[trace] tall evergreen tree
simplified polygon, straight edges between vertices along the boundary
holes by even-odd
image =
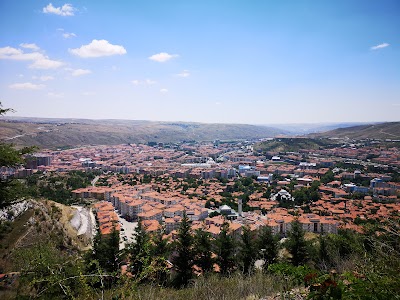
[[[143,227],[141,220],[140,219],[133,235],[134,241],[128,245],[127,249],[129,255],[130,261],[130,271],[135,277],[140,279],[142,275],[143,270],[149,265],[150,261],[150,238],[148,234]]]
[[[236,266],[235,253],[235,242],[233,238],[229,233],[229,223],[225,221],[222,226],[221,231],[215,241],[215,245],[217,257],[217,264],[219,265],[221,274],[226,275],[232,272]]]
[[[242,229],[241,241],[239,245],[239,255],[240,263],[242,270],[243,274],[248,275],[252,273],[254,269],[254,264],[257,257],[257,250],[255,236],[251,230],[249,226],[244,226]]]
[[[277,239],[273,234],[271,229],[269,226],[265,226],[260,229],[260,231],[257,240],[257,247],[259,251],[259,258],[263,260],[265,262],[264,263],[263,267],[265,271],[270,263],[271,264],[275,262],[278,254],[278,244]]]
[[[195,261],[196,265],[202,269],[203,273],[207,273],[213,270],[214,261],[212,257],[212,246],[211,237],[210,233],[202,229],[198,229],[195,233],[194,239],[195,251]]]
[[[150,254],[151,260],[150,265],[146,272],[146,276],[149,281],[163,285],[167,282],[169,262],[168,263],[167,259],[169,255],[170,249],[168,242],[168,239],[164,239],[164,228],[160,227],[158,231],[151,236],[151,241]]]
[[[168,241],[169,240],[164,238],[165,231],[164,229],[160,227],[158,231],[151,236],[151,246],[150,250],[152,258],[153,257],[160,257],[167,258],[169,253],[169,248]]]
[[[181,287],[186,286],[193,275],[192,266],[193,268],[194,262],[193,239],[190,228],[190,223],[185,211],[178,231],[178,235],[175,248],[175,254],[172,260],[176,274],[174,279],[174,283],[176,287]]]
[[[112,272],[118,271],[118,269],[120,261],[120,253],[119,249],[120,239],[120,232],[117,230],[115,224],[109,236],[107,237],[108,255],[110,262],[110,268]]]
[[[114,226],[112,232],[107,236],[102,235],[98,232],[94,238],[93,253],[93,258],[99,262],[100,267],[104,270],[108,272],[113,272],[117,271],[120,259],[119,254],[120,254],[119,249],[119,233]]]
[[[328,238],[326,235],[322,234],[320,234],[319,237],[319,244],[318,253],[319,267],[326,270],[330,268],[331,260],[331,259],[328,248],[329,248],[328,243]]]
[[[297,219],[291,223],[291,229],[288,234],[289,240],[288,238],[287,246],[288,250],[292,256],[291,262],[296,266],[306,263],[308,259],[307,246],[304,236],[304,231],[300,222]]]

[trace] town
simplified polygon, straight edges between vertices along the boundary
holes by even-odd
[[[400,186],[397,170],[400,165],[400,153],[397,147],[387,143],[372,142],[360,143],[339,143],[334,146],[316,149],[302,149],[298,151],[274,152],[257,149],[257,141],[230,142],[216,141],[212,143],[186,142],[175,144],[150,143],[146,144],[129,144],[110,146],[91,146],[58,151],[43,150],[29,158],[26,167],[18,169],[1,168],[2,179],[8,176],[23,178],[36,173],[44,177],[54,173],[63,174],[73,171],[81,171],[96,176],[89,186],[71,190],[75,204],[89,203],[95,214],[101,234],[107,235],[116,227],[121,233],[121,247],[132,238],[132,233],[139,219],[149,233],[162,230],[171,241],[175,239],[184,211],[191,222],[192,229],[202,228],[215,237],[219,234],[225,219],[229,221],[231,233],[238,238],[241,234],[243,226],[248,226],[254,231],[264,226],[270,227],[273,233],[284,237],[290,229],[292,222],[297,218],[306,232],[319,233],[336,233],[340,227],[362,232],[362,224],[384,220],[389,218],[398,219],[400,208],[399,198]],[[91,235],[91,230],[80,230],[81,234]],[[96,227],[95,218],[91,217],[92,226]],[[86,225],[87,221],[77,223]]]

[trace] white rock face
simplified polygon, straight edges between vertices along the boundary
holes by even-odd
[[[77,209],[73,217],[70,222],[73,227],[78,231],[77,234],[78,236],[87,234],[85,235],[91,236],[92,233],[91,224],[89,221],[90,216],[89,209],[78,206],[74,206],[72,207]]]
[[[19,216],[31,207],[33,206],[31,202],[29,201],[23,201],[16,203],[9,206],[0,210],[0,221],[4,221],[8,220],[9,221],[13,221]]]
[[[81,225],[81,219],[80,215],[79,210],[76,210],[74,215],[70,222],[73,228],[78,231]]]

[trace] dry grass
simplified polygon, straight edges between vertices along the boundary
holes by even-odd
[[[12,141],[16,146],[34,145],[46,148],[71,147],[83,145],[107,145],[129,143],[145,143],[150,141],[159,142],[176,142],[184,140],[194,140],[199,141],[228,140],[247,139],[252,138],[271,137],[282,132],[272,127],[238,124],[209,124],[203,123],[161,122],[114,120],[77,120],[78,124],[68,124],[63,122],[70,122],[74,120],[59,120],[62,125],[58,126],[54,122],[59,119],[41,120],[45,123],[29,123],[32,121],[40,122],[40,119],[24,119],[19,122],[5,122],[0,120],[0,139],[20,135],[24,136],[13,139]]]
[[[151,285],[141,285],[135,288],[128,284],[124,287],[118,290],[113,289],[112,294],[108,294],[106,298],[112,298],[118,296],[122,299],[137,300],[151,300],[155,299],[176,300],[185,300],[189,299],[204,300],[219,300],[242,299],[250,300],[275,299],[304,299],[299,297],[291,298],[287,298],[291,295],[301,295],[300,290],[295,290],[292,282],[284,278],[258,272],[252,276],[248,277],[238,274],[233,275],[228,278],[222,278],[218,275],[212,275],[206,278],[200,277],[194,280],[187,288],[178,290],[170,288],[163,288]]]
[[[14,249],[15,245],[20,239],[22,237],[26,234],[29,228],[26,224],[33,214],[33,209],[29,209],[15,220],[12,224],[12,230],[3,237],[0,241],[1,245],[0,250],[0,263],[2,271],[12,271],[12,265],[10,261],[9,256],[13,249]]]

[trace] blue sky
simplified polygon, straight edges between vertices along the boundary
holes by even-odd
[[[185,121],[262,124],[286,123],[400,121],[400,1],[339,1],[214,1],[150,1],[45,1],[1,0],[0,5],[0,99],[5,107],[13,107],[19,116]]]

